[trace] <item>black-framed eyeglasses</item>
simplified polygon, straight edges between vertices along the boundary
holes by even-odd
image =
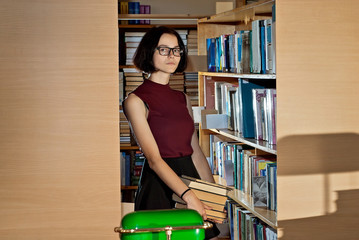
[[[172,50],[172,54],[177,57],[179,57],[183,55],[183,50],[182,50],[178,47],[173,48],[165,47],[160,46],[160,47],[155,48],[160,52],[158,53],[162,56],[169,56]]]

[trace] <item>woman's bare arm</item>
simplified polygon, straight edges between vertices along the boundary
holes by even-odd
[[[197,170],[202,180],[203,180],[214,183],[215,182],[207,160],[200,146],[199,147],[199,142],[196,131],[195,130],[192,136],[191,145],[193,149],[192,159]],[[187,102],[187,107],[190,114],[193,119],[193,117],[192,107],[190,101],[190,100],[186,94]]]

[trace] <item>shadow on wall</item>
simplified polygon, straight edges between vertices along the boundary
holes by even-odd
[[[289,184],[286,183],[278,189],[278,196],[282,195],[281,191],[285,192],[292,189],[292,193],[300,192],[297,196],[290,199],[287,203],[283,202],[278,202],[278,224],[282,232],[280,239],[290,240],[303,239],[327,240],[350,239],[359,239],[359,134],[344,133],[342,134],[306,135],[296,136],[292,136],[281,139],[278,143],[278,153],[279,159],[278,178],[285,181],[288,180]],[[305,218],[301,213],[310,211],[315,212],[319,212],[322,214],[309,214]],[[320,176],[317,181],[311,182],[306,180],[312,176]],[[292,211],[297,213],[289,213],[290,217],[286,217],[287,212]],[[287,206],[283,210],[281,206],[282,203]],[[286,202],[286,197],[282,199]]]

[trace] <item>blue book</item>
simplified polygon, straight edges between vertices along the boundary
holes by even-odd
[[[216,70],[215,62],[216,54],[216,42],[215,38],[208,38],[207,40],[206,38],[207,52],[207,61],[208,71],[211,72],[215,72]]]
[[[224,35],[223,42],[224,40],[224,47],[223,51],[224,57],[224,67],[223,72],[229,72],[230,68],[230,59],[229,54],[230,56],[229,43],[229,37],[228,35]]]
[[[131,158],[129,154],[126,154],[125,157],[125,184],[126,186],[130,186],[131,184],[131,163],[130,158]]]
[[[216,38],[216,44],[215,48],[216,52],[215,62],[216,68],[216,72],[219,72],[221,68],[220,69],[221,63],[220,64],[221,56],[221,49],[220,38],[218,38],[220,37]]]
[[[253,107],[253,100],[252,89],[261,89],[265,87],[255,84],[243,79],[238,80],[239,84],[238,91],[239,94],[240,108],[242,111],[241,118],[242,116],[241,123],[242,134],[244,138],[254,138],[255,136],[254,114]]]
[[[134,14],[140,14],[140,2],[134,2]],[[140,24],[140,20],[136,19],[135,21],[134,19],[134,24]]]
[[[135,14],[135,2],[128,2],[128,14]],[[131,24],[135,24],[135,20],[128,20],[128,23]]]

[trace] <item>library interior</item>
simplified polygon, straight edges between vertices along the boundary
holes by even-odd
[[[51,0],[21,1],[3,0],[0,5],[1,74],[0,101],[1,164],[0,239],[97,239],[207,239],[207,232],[219,230],[214,239],[243,240],[277,240],[314,239],[319,240],[358,239],[359,163],[358,159],[359,127],[359,109],[357,71],[359,60],[359,27],[355,10],[359,8],[359,0],[334,1],[286,0],[187,0],[175,1],[153,0]],[[160,55],[161,59],[187,58],[187,66],[184,71],[168,74],[167,92],[184,94],[194,127],[193,135],[210,170],[210,179],[185,175],[174,177],[187,189],[178,194],[170,182],[153,168],[155,175],[170,191],[171,209],[135,211],[136,196],[144,186],[142,181],[153,166],[150,151],[140,147],[141,136],[136,129],[149,129],[159,113],[150,113],[155,100],[144,103],[145,128],[139,128],[125,111],[123,102],[134,91],[153,80],[160,68],[148,73],[135,66],[134,59],[147,32],[159,27],[174,30],[178,36],[176,46],[162,45],[154,48],[153,55]],[[205,220],[192,206],[185,196],[189,191],[205,205]]]

